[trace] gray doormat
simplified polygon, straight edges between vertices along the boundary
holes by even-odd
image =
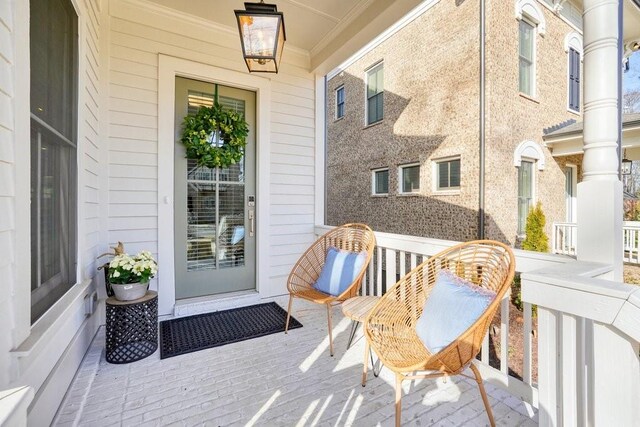
[[[256,305],[168,320],[160,322],[160,357],[163,359],[214,347],[259,337],[284,331],[287,312],[276,303],[272,302]],[[299,328],[303,325],[292,316],[290,320],[289,329]]]

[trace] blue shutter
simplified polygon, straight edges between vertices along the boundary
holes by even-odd
[[[580,109],[580,53],[571,48],[569,52],[569,106],[572,110],[579,111]]]

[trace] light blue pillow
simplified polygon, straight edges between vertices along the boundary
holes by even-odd
[[[318,279],[314,285],[315,288],[322,292],[335,296],[339,295],[346,290],[359,274],[366,261],[367,253],[363,252],[357,253],[330,247],[327,251],[326,260]]]
[[[457,276],[445,269],[439,272],[434,286],[423,307],[423,311],[416,324],[416,331],[418,336],[430,353],[436,354],[456,339],[470,327],[484,312],[496,296],[496,293],[476,285]]]

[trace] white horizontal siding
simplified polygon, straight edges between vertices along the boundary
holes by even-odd
[[[84,37],[84,45],[79,47],[82,62],[80,68],[84,72],[80,80],[82,84],[78,117],[81,124],[78,141],[80,170],[78,177],[81,186],[80,199],[80,229],[82,233],[79,250],[83,261],[83,278],[90,278],[96,276],[96,269],[99,264],[96,260],[97,256],[104,252],[105,242],[100,242],[100,207],[101,199],[109,196],[105,189],[100,187],[100,176],[106,172],[105,165],[101,165],[101,151],[106,149],[100,137],[100,122],[102,95],[101,91],[102,83],[100,79],[103,60],[100,49],[100,15],[96,1],[86,0],[82,4],[81,33]]]
[[[157,249],[157,191],[158,164],[157,127],[158,105],[158,53],[243,72],[247,72],[241,56],[237,35],[202,26],[158,10],[143,10],[137,1],[113,0],[110,5],[109,110],[109,238],[111,245],[121,239],[128,248],[146,243],[153,252]],[[270,198],[258,202],[269,204],[270,222],[268,237],[270,244],[268,277],[280,294],[285,292],[286,270],[291,268],[297,258],[314,239],[315,82],[314,77],[305,70],[308,62],[285,50],[284,63],[279,74],[272,76],[271,94]]]

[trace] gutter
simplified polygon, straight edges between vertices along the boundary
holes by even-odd
[[[486,7],[485,0],[480,0],[480,23],[479,27],[480,43],[479,49],[480,59],[480,69],[479,92],[480,97],[479,104],[479,189],[478,230],[478,239],[485,239],[485,165],[486,107],[486,51],[485,47],[486,37]]]
[[[576,130],[567,132],[555,133],[543,136],[543,141],[553,143],[555,139],[560,138],[577,135],[583,135],[583,129]],[[623,131],[627,131],[634,130],[640,127],[640,120],[628,121],[630,122],[623,123],[622,128]]]

